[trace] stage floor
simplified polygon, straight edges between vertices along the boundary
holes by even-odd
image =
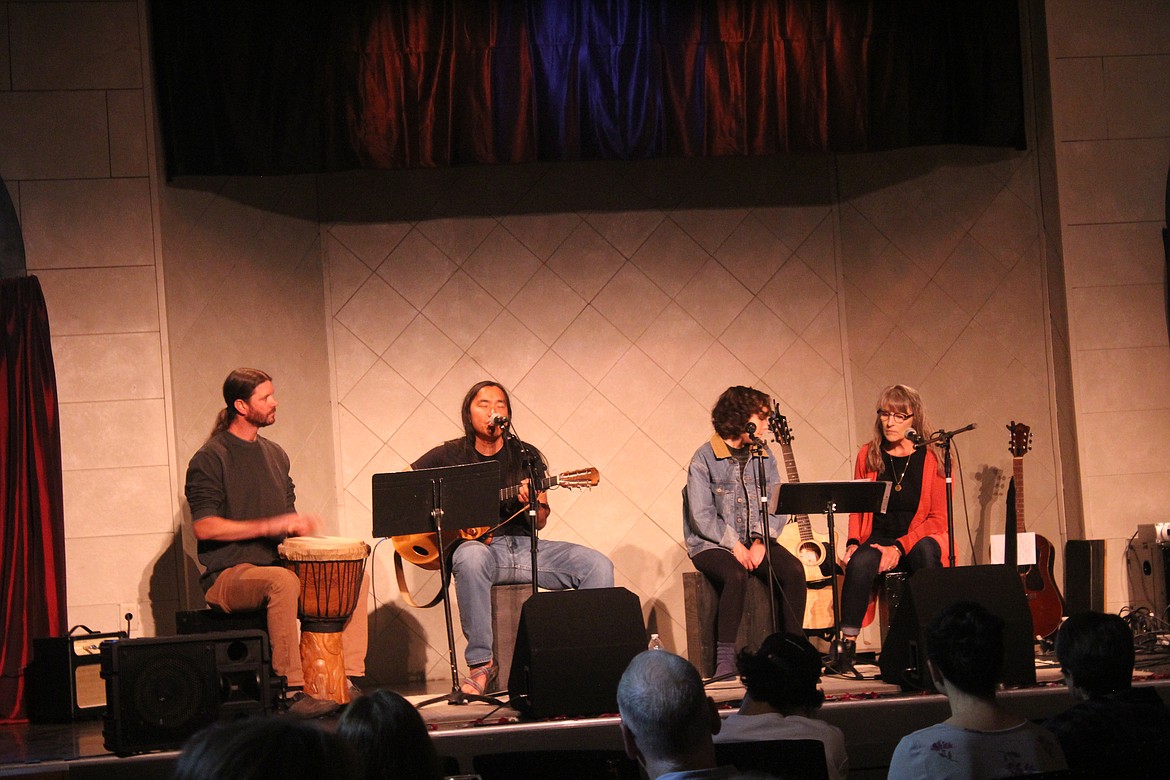
[[[455,706],[442,701],[419,709],[432,731],[439,754],[456,759],[463,771],[470,772],[474,755],[491,752],[545,749],[622,749],[616,714],[603,717],[524,721],[514,709],[478,703]],[[862,666],[867,679],[858,680],[826,675],[821,682],[827,698],[819,716],[844,730],[851,767],[850,778],[884,778],[891,753],[902,735],[948,717],[946,698],[937,693],[907,692],[877,679],[877,666]],[[83,720],[65,724],[20,724],[0,726],[0,775],[51,778],[168,778],[177,752],[169,751],[118,759],[103,747],[101,720]],[[1037,657],[1037,686],[1009,689],[1000,694],[1009,708],[1030,719],[1042,721],[1073,704],[1050,655]],[[1170,667],[1165,656],[1139,658],[1139,685],[1152,685],[1170,703]],[[743,688],[735,681],[712,683],[707,689],[724,713],[731,713],[743,697]],[[431,681],[425,690],[395,688],[415,704],[449,692],[450,682]],[[333,728],[336,719],[320,719],[323,728]]]

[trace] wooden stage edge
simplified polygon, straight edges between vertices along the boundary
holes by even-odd
[[[463,772],[471,772],[474,756],[492,752],[592,748],[622,750],[617,716],[523,722],[514,710],[483,704],[453,705],[441,702],[420,708],[440,754],[456,758]],[[169,777],[178,751],[159,752],[121,758],[111,754],[103,747],[100,719],[63,724],[0,725],[0,777],[83,780],[117,777],[121,780],[143,780]],[[893,749],[902,735],[945,719],[949,711],[945,697],[936,693],[906,692],[875,679],[851,680],[826,676],[821,683],[828,698],[819,716],[845,731],[852,779],[884,778]],[[1041,660],[1037,667],[1038,686],[1003,690],[1002,702],[1021,715],[1039,723],[1073,704],[1052,663]],[[707,689],[725,714],[732,712],[744,693],[738,682],[714,683]],[[1140,674],[1134,685],[1155,687],[1170,704],[1170,679]],[[427,693],[407,696],[415,705],[447,691],[433,688]],[[334,728],[335,718],[318,721],[323,728]],[[877,675],[876,667],[862,667],[867,676]]]

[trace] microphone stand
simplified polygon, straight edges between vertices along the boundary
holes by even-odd
[[[926,440],[915,443],[915,449],[925,447],[933,444],[941,448],[944,454],[944,470],[946,493],[947,524],[948,532],[948,561],[951,568],[955,568],[956,562],[954,535],[952,462],[951,455],[951,439],[960,434],[974,429],[978,426],[974,423],[953,431],[938,430]]]
[[[748,431],[751,438],[751,452],[757,466],[757,486],[763,531],[763,540],[765,547],[765,558],[768,571],[768,590],[770,599],[771,623],[772,633],[778,633],[775,573],[772,555],[772,541],[770,523],[767,478],[764,457],[764,442],[754,435],[754,431]]]
[[[515,442],[520,454],[522,468],[528,479],[528,508],[527,512],[529,520],[531,567],[531,588],[534,595],[538,592],[538,530],[537,526],[539,502],[538,498],[540,481],[537,466],[540,460],[530,446],[520,439],[514,432],[509,422],[504,428],[505,442]]]

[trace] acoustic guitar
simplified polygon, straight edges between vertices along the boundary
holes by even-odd
[[[793,521],[786,524],[777,538],[778,543],[790,551],[804,566],[806,581],[808,586],[803,628],[811,630],[824,630],[834,626],[833,594],[831,586],[831,579],[835,571],[839,571],[829,556],[828,536],[814,531],[808,515],[796,515]],[[788,483],[796,483],[800,481],[791,444],[793,437],[786,417],[775,408],[769,416],[769,427],[781,449]]]
[[[439,570],[439,553],[438,534],[433,532],[390,537],[394,548],[402,558],[424,569]],[[573,489],[594,487],[599,484],[599,472],[597,468],[590,467],[566,472],[540,480],[537,492],[543,492],[554,487]],[[455,531],[444,531],[442,548],[446,548],[457,539],[473,540],[482,538],[485,542],[490,541],[490,534],[512,518],[499,523]],[[499,497],[501,502],[517,497],[522,486],[514,485],[500,490]]]
[[[1062,597],[1054,581],[1055,549],[1051,542],[1041,535],[1035,535],[1036,563],[1017,567],[1020,578],[1032,616],[1034,637],[1038,640],[1042,640],[1054,633],[1060,626],[1064,606]],[[1025,533],[1023,457],[1030,449],[1032,437],[1029,426],[1013,421],[1007,426],[1010,433],[1009,449],[1013,457],[1013,477],[1009,494],[1014,491],[1015,529],[1011,524],[1012,507],[1010,503],[1005,538],[1005,564],[1017,565],[1017,534]]]
[[[829,548],[827,535],[814,532],[808,515],[794,515],[794,521],[785,525],[777,539],[780,544],[796,556],[804,566],[806,582],[813,585],[829,581],[834,567],[828,556]],[[800,483],[791,443],[793,437],[786,417],[778,412],[770,416],[769,425],[781,449],[785,466],[787,481],[791,483]]]

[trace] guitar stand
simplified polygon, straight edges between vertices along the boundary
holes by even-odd
[[[483,526],[483,518],[498,515],[500,473],[497,461],[474,464],[373,475],[373,536],[380,537],[435,533],[437,541],[441,599],[443,603],[452,685],[450,693],[420,702],[416,709],[440,702],[458,706],[480,701],[502,708],[505,704],[495,697],[466,693],[460,688],[458,665],[449,595],[450,576],[444,534]]]
[[[885,511],[889,499],[892,483],[885,481],[854,480],[856,481],[782,483],[776,495],[774,513],[791,514],[825,514],[827,519],[829,552],[835,567],[837,562],[834,513],[880,513]],[[835,570],[831,580],[833,608],[833,623],[829,665],[825,668],[831,673],[840,674],[834,666],[842,654],[844,644],[841,633],[840,596],[837,577]],[[850,669],[855,679],[865,679],[856,669]]]

